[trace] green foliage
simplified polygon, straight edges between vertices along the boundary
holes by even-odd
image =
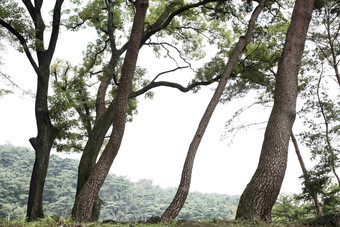
[[[24,37],[29,46],[33,47],[34,35],[35,30],[32,23],[29,19],[27,12],[23,7],[19,6],[18,2],[11,0],[0,0],[0,18],[6,22],[10,25],[20,34]],[[18,45],[18,43],[15,43],[17,40],[9,31],[2,26],[0,26],[0,33],[11,43],[15,46],[20,50],[22,49]]]
[[[96,41],[89,43],[83,58],[83,63],[76,67],[72,67],[69,63],[58,60],[50,71],[54,74],[53,93],[49,99],[49,103],[51,111],[51,117],[55,126],[60,130],[55,146],[58,151],[79,151],[83,150],[86,139],[90,134],[97,114],[95,105],[98,100],[98,84],[109,83],[105,98],[106,107],[115,99],[119,85],[123,56],[126,48],[131,26],[135,11],[134,7],[121,0],[117,0],[106,6],[105,1],[95,0],[75,8],[66,10],[64,13],[69,15],[69,19],[62,22],[73,31],[82,28],[94,28],[98,36]],[[152,34],[143,44],[152,47],[157,57],[170,57],[178,66],[182,63],[191,67],[191,61],[202,59],[205,55],[204,48],[204,42],[214,43],[219,36],[224,38],[217,43],[221,46],[230,44],[233,39],[227,29],[228,22],[226,18],[230,19],[237,8],[232,1],[220,1],[212,3],[208,3],[206,7],[192,7],[192,1],[175,0],[171,1],[157,0],[150,3],[149,12],[145,21],[145,35]],[[132,90],[136,91],[148,85],[150,80],[146,78],[147,70],[137,66],[135,73]],[[130,99],[127,109],[127,120],[132,121],[133,115],[137,113],[137,107],[138,103],[136,99]],[[212,75],[201,75],[195,80],[210,80]],[[146,97],[152,98],[153,92],[147,92]],[[109,18],[112,18],[112,25],[107,26]],[[172,17],[180,8],[182,13]],[[218,15],[213,12],[218,8]],[[170,24],[166,22],[171,19]],[[182,10],[188,8],[191,10]]]
[[[330,70],[334,71],[338,66],[339,62],[336,58],[340,53],[340,38],[339,34],[340,22],[340,2],[337,0],[330,0],[328,1],[322,0],[315,1],[316,15],[312,19],[310,27],[310,32],[309,39],[312,43],[312,50],[309,58],[311,58],[310,70],[314,70],[319,73],[326,66],[325,70]],[[321,67],[325,62],[325,66]]]
[[[86,141],[95,123],[96,107],[96,100],[97,96],[95,88],[96,84],[102,79],[100,73],[96,78],[93,66],[103,62],[101,58],[102,53],[96,53],[100,48],[99,39],[96,45],[89,44],[88,49],[84,58],[84,63],[79,67],[72,67],[70,63],[59,60],[52,67],[51,72],[54,76],[52,82],[53,93],[49,98],[50,114],[55,127],[58,129],[59,133],[54,146],[57,150],[65,152],[72,151],[78,152],[83,150]],[[133,121],[133,115],[137,114],[137,99],[129,99],[127,110],[127,121]],[[143,77],[146,72],[144,69],[137,67],[135,74],[135,79],[133,83],[133,87],[139,87],[143,81]],[[107,96],[106,103],[110,103],[115,97],[119,86],[113,85],[111,90]],[[121,66],[120,61],[119,68],[113,73],[118,74]]]
[[[13,93],[12,91],[5,89],[0,89],[0,97],[4,97],[2,96]]]
[[[302,193],[297,197],[307,202],[311,202],[314,196],[318,196],[321,201],[321,206],[324,213],[335,211],[339,208],[329,203],[331,201],[339,201],[339,185],[334,185],[334,181],[337,168],[340,166],[339,159],[340,149],[338,141],[339,140],[340,110],[339,94],[337,88],[332,87],[332,81],[328,79],[333,77],[333,73],[337,67],[334,63],[336,55],[339,53],[339,36],[338,32],[339,26],[339,1],[325,1],[319,0],[314,2],[316,10],[311,22],[309,36],[309,47],[305,54],[303,65],[305,69],[304,85],[305,89],[300,94],[304,101],[304,103],[298,115],[303,121],[306,129],[299,135],[301,140],[311,153],[311,159],[315,162],[315,166],[311,169],[302,177]]]
[[[153,216],[161,216],[164,211],[170,203],[176,191],[173,187],[165,190],[157,186],[152,186],[152,181],[143,179],[135,183],[130,182],[124,178],[116,178],[114,180],[111,174],[107,179],[103,187],[100,192],[100,197],[106,201],[102,208],[101,217],[102,220],[111,219],[119,221],[131,221],[146,220]],[[225,219],[228,220],[233,214],[232,207],[237,205],[239,197],[216,194],[205,194],[194,192],[195,193],[190,193],[184,206],[177,218],[179,219],[194,220],[203,220],[215,218]]]
[[[259,23],[255,28],[253,36],[252,43],[248,44],[234,68],[229,82],[226,88],[222,103],[233,99],[242,97],[250,91],[254,89],[259,91],[259,98],[261,102],[271,100],[274,89],[276,69],[281,55],[285,39],[285,35],[289,25],[287,22],[289,14],[285,13],[281,10],[282,4],[269,1],[266,6],[267,13],[261,15],[258,19]],[[208,80],[214,77],[221,75],[224,70],[227,59],[232,52],[238,37],[245,33],[247,20],[245,16],[249,10],[247,7],[252,7],[252,1],[243,1],[244,7],[234,6],[234,10],[239,8],[239,11],[235,11],[233,15],[237,14],[237,19],[231,20],[232,24],[232,31],[225,30],[223,35],[221,32],[217,42],[218,46],[218,51],[216,55],[210,62],[205,64],[197,70],[195,81],[199,81]],[[282,5],[290,4],[286,2]]]
[[[275,204],[272,210],[272,218],[274,222],[283,223],[288,223],[290,224],[303,221],[308,219],[314,216],[313,207],[312,205],[307,203],[303,203],[294,196],[292,195],[281,194]]]
[[[299,135],[301,139],[311,152],[311,159],[315,161],[316,165],[303,177],[303,191],[300,197],[309,202],[312,198],[312,195],[319,195],[322,200],[322,209],[326,212],[333,211],[340,208],[332,206],[332,204],[328,205],[330,201],[339,201],[339,185],[335,186],[332,181],[335,177],[336,169],[340,166],[339,159],[340,149],[338,141],[339,139],[340,105],[338,96],[334,96],[332,91],[332,99],[329,95],[330,93],[328,89],[321,84],[321,75],[318,81],[310,80],[308,92],[305,93],[306,100],[303,107],[298,113],[300,117],[308,128]]]
[[[8,219],[23,219],[25,216],[29,185],[30,177],[31,172],[34,159],[33,153],[26,148],[7,146],[0,146],[1,151],[0,160],[0,217]],[[26,157],[20,160],[18,157]]]
[[[153,216],[160,216],[171,201],[176,191],[174,188],[164,189],[153,185],[151,180],[140,180],[135,183],[130,181],[124,177],[120,177],[110,174],[107,178],[100,192],[100,196],[104,203],[101,212],[101,220],[131,221],[146,220]],[[0,149],[0,217],[4,219],[16,220],[23,220],[25,216],[28,193],[29,183],[34,160],[34,155],[33,151],[24,148],[2,145]],[[70,159],[64,159],[52,154],[45,184],[43,203],[46,216],[66,217],[70,215],[75,195],[78,161]],[[189,194],[187,201],[178,218],[181,219],[204,220],[213,218],[228,219],[233,215],[233,207],[237,206],[239,197],[216,194],[204,194],[195,192]],[[44,223],[48,221],[44,219]]]

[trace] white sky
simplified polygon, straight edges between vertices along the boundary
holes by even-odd
[[[177,187],[179,183],[182,169],[188,148],[203,113],[212,95],[215,85],[202,88],[198,94],[184,93],[168,88],[156,88],[154,100],[145,100],[143,96],[139,98],[138,115],[134,116],[134,121],[127,125],[121,148],[110,172],[124,176],[134,181],[143,178],[152,179],[155,185],[163,187]],[[204,136],[196,156],[191,187],[191,191],[211,192],[240,195],[252,176],[257,166],[263,139],[264,130],[253,130],[243,131],[235,137],[232,144],[225,140],[220,140],[225,130],[224,125],[231,115],[239,108],[252,102],[251,97],[223,105],[219,105],[215,111],[208,128]],[[34,113],[34,99],[28,96],[23,96],[21,92],[16,90],[15,94],[0,98],[1,109],[0,114],[0,144],[10,143],[17,146],[31,147],[28,138],[36,136],[36,129]],[[0,66],[1,71],[11,76],[12,80],[25,89],[35,92],[36,86],[36,76],[25,55],[14,51],[11,47],[7,47],[1,54],[4,65]],[[60,39],[57,45],[56,57],[72,60],[81,58],[81,53],[86,47],[85,37],[92,36],[82,31],[81,34],[71,34],[61,33]],[[288,167],[281,192],[290,193],[300,192],[300,182],[298,178],[302,173],[292,145],[289,151]],[[163,62],[150,59],[150,55],[143,48],[139,56],[138,64],[146,67],[150,74],[151,79],[156,73],[174,68]],[[258,122],[268,119],[270,110],[264,111],[255,108],[242,116],[240,123],[244,120]],[[189,71],[182,71],[170,76],[179,79],[186,77],[189,81],[193,74]],[[309,168],[308,151],[302,148],[302,153]],[[1,84],[5,84],[5,80],[1,79]],[[66,155],[66,157],[74,157],[74,155]]]

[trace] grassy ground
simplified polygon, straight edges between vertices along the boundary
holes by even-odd
[[[88,223],[84,224],[76,223],[66,219],[53,220],[52,218],[46,218],[39,221],[35,222],[28,223],[23,221],[14,221],[8,222],[4,221],[0,221],[0,226],[9,227],[19,227],[23,226],[28,227],[95,227],[99,226],[108,227],[110,226],[115,227],[173,227],[233,227],[273,227],[296,226],[301,226],[303,225],[291,224],[270,224],[262,222],[256,222],[228,221],[215,219],[211,220],[203,221],[178,221],[167,224],[161,223],[156,224],[140,223],[131,223],[133,222],[125,223],[105,223],[107,224],[99,223]]]
[[[133,223],[135,222],[117,223],[113,221],[109,223],[91,222],[93,223],[76,223],[71,220],[71,218],[54,218],[54,219],[50,217],[39,220],[41,221],[32,222],[28,223],[23,221],[5,221],[0,219],[0,227],[98,227],[96,226],[111,227],[302,227],[311,226],[315,227],[320,226],[340,226],[340,212],[336,213],[330,214],[306,220],[301,220],[300,222],[290,223],[273,223],[269,224],[264,222],[256,221],[235,221],[237,220],[228,221],[219,219],[215,219],[203,221],[189,221],[181,220],[172,222],[167,224],[163,223],[151,224],[160,220],[160,217],[152,217],[147,222]]]

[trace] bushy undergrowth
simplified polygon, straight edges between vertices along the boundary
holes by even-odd
[[[74,222],[69,218],[61,218],[55,219],[48,217],[35,222],[28,223],[23,221],[8,221],[0,220],[0,226],[7,227],[94,227],[99,226],[126,227],[185,227],[235,227],[270,227],[299,226],[299,224],[285,223],[271,223],[271,224],[259,221],[236,221],[234,220],[230,221],[219,219],[214,219],[202,221],[194,221],[184,220],[174,221],[170,223],[164,224],[166,223],[151,224],[144,222],[129,222],[109,223],[105,224],[100,222],[82,223],[78,223]]]

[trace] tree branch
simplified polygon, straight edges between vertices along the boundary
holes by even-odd
[[[215,2],[222,1],[220,0],[204,0],[199,2],[191,4],[186,5],[178,9],[171,13],[170,13],[175,5],[177,4],[172,2],[165,8],[165,9],[163,13],[155,23],[149,27],[148,28],[145,34],[143,35],[141,45],[142,45],[154,34],[168,26],[174,17],[190,9],[198,7],[206,4],[211,2]],[[225,1],[225,0],[221,0],[223,1]]]
[[[26,41],[24,37],[14,29],[11,25],[6,22],[1,18],[0,19],[0,25],[2,25],[4,27],[19,40],[20,43],[23,48],[25,53],[34,69],[38,76],[41,76],[41,73],[37,65],[37,64],[33,58],[30,52]]]
[[[141,95],[154,88],[162,86],[164,87],[168,87],[175,88],[181,91],[182,92],[187,92],[199,86],[206,86],[211,84],[219,80],[220,78],[220,76],[218,76],[209,81],[201,81],[193,82],[186,87],[183,86],[177,83],[165,81],[161,81],[157,82],[154,81],[150,83],[141,89],[137,91],[131,93],[129,97],[130,99]]]
[[[36,21],[36,17],[35,8],[32,3],[31,0],[22,0],[22,1],[25,5],[31,17],[34,21],[34,22]]]
[[[47,52],[49,62],[51,62],[56,46],[56,45],[58,38],[60,27],[61,9],[62,3],[63,5],[64,0],[57,0],[54,7],[53,17],[52,30],[49,45]]]
[[[107,26],[109,38],[111,46],[111,49],[113,53],[116,52],[117,49],[116,48],[115,38],[114,38],[112,26],[113,22],[113,15],[112,6],[111,8],[112,1],[110,0],[105,0],[105,3],[107,7],[108,15],[108,19]]]
[[[146,43],[146,45],[159,45],[164,48],[167,52],[167,56],[173,60],[176,64],[178,67],[178,64],[176,60],[170,55],[170,50],[165,47],[165,45],[169,46],[176,50],[177,51],[179,56],[184,62],[188,64],[190,68],[192,68],[190,62],[187,61],[182,55],[181,51],[175,46],[166,42],[155,43],[153,42],[148,42],[150,43]]]
[[[183,66],[185,67],[178,67],[174,69],[162,72],[157,75],[151,82],[152,83],[153,81],[154,83],[157,78],[158,80],[158,77],[167,73],[173,72],[178,70],[181,69],[188,68],[188,66]]]
[[[0,71],[0,75],[6,79],[14,86],[21,90],[24,94],[28,95],[33,98],[35,98],[35,95],[31,92],[28,90],[26,90],[21,87],[13,81],[10,77],[10,76],[7,75]]]

